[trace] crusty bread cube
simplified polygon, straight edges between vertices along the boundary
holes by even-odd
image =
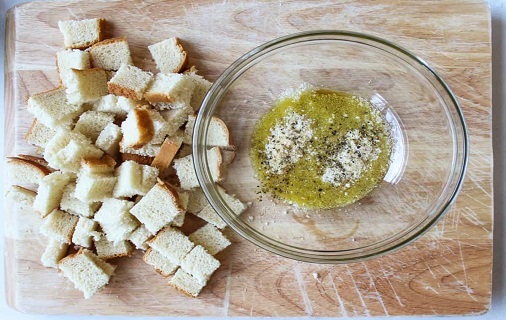
[[[199,183],[195,171],[193,164],[193,155],[188,155],[186,157],[174,160],[174,167],[183,189],[190,190],[199,186]],[[208,159],[209,167],[213,181],[217,182],[222,180],[224,177],[221,152],[219,147],[215,147],[207,151],[207,155]]]
[[[159,232],[154,238],[148,241],[148,245],[153,249],[157,251],[165,257],[169,259],[173,264],[180,265],[184,257],[190,252],[194,245],[189,239],[189,238],[180,231],[171,227],[166,227]]]
[[[206,284],[206,282],[202,282],[197,279],[180,268],[170,280],[168,284],[176,289],[181,292],[191,297],[197,297],[203,288]]]
[[[114,157],[118,154],[119,150],[119,144],[123,136],[120,127],[113,123],[109,123],[100,133],[96,140],[95,145],[110,156]]]
[[[107,83],[107,75],[103,69],[95,68],[80,70],[72,69],[68,72],[68,76],[66,93],[69,103],[76,104],[81,104],[95,101],[108,94]]]
[[[215,255],[226,248],[231,245],[231,242],[217,229],[213,225],[208,223],[202,227],[195,231],[189,235],[189,239],[196,245],[200,245],[205,248],[208,253],[214,256]]]
[[[198,280],[202,282],[206,282],[210,277],[220,266],[220,262],[205,250],[205,248],[200,245],[196,245],[182,260],[181,264],[181,268],[186,272],[190,274]]]
[[[111,157],[107,155],[104,155],[100,158],[86,158],[82,159],[81,164],[81,173],[88,174],[113,174],[115,169],[116,161]]]
[[[123,161],[128,160],[133,160],[142,164],[150,164],[154,158],[159,152],[162,144],[149,144],[149,143],[145,145],[140,148],[136,149],[129,147],[124,146],[124,145],[120,140],[119,146]],[[124,154],[128,154],[127,156],[123,157]],[[141,156],[140,158],[134,155]]]
[[[118,179],[116,176],[107,174],[86,174],[82,173],[78,175],[75,193],[75,197],[81,201],[86,203],[98,201],[101,201],[107,198],[111,198],[113,191]]]
[[[118,178],[118,181],[113,192],[114,197],[118,198],[125,197],[131,197],[135,195],[144,195],[155,185],[158,174],[158,170],[156,168],[139,164],[133,161],[125,161],[116,169],[115,173]]]
[[[76,245],[89,248],[92,244],[92,239],[96,239],[100,238],[100,233],[96,231],[98,224],[97,222],[91,219],[84,217],[80,217],[76,225],[72,238],[72,242]]]
[[[107,82],[109,92],[118,96],[123,96],[135,100],[142,100],[144,93],[151,83],[153,78],[153,74],[142,70],[134,66],[123,64],[112,78]]]
[[[37,163],[33,161],[23,159],[15,157],[9,157],[6,164],[6,170],[12,184],[26,185],[38,185],[40,180],[50,173],[48,168]]]
[[[173,135],[177,130],[173,132],[174,127],[167,123],[157,110],[149,109],[148,111],[150,119],[153,125],[154,133],[152,139],[147,143],[156,145],[163,143],[167,135]]]
[[[227,126],[222,120],[218,118],[213,116],[210,121],[208,130],[207,141],[207,146],[218,146],[227,149],[233,149],[234,147],[232,146],[230,133]],[[194,115],[189,115],[187,124],[185,128],[184,137],[183,143],[192,145],[193,132],[196,116]]]
[[[48,243],[41,257],[41,261],[43,266],[47,267],[58,268],[58,264],[60,260],[64,258],[67,252],[68,248],[68,244],[54,239],[50,238]]]
[[[149,231],[153,234],[155,234],[165,226],[172,222],[177,215],[184,211],[180,201],[176,190],[170,186],[160,181],[154,186],[147,193],[131,210],[131,212],[140,222],[144,224]]]
[[[108,240],[106,237],[102,236],[99,240],[95,240],[95,246],[97,253],[98,257],[104,260],[121,257],[127,256],[131,256],[134,248],[127,240],[113,242]]]
[[[44,177],[39,181],[39,185],[33,206],[34,210],[44,217],[50,213],[55,209],[59,207],[63,192],[64,187],[69,183],[72,178],[73,178],[71,174],[59,172],[54,172]]]
[[[189,192],[189,200],[188,205],[187,212],[194,214],[196,214],[200,212],[205,206],[209,204],[206,197],[201,188],[195,188],[190,191]]]
[[[45,125],[36,119],[34,119],[26,135],[25,136],[25,140],[29,143],[36,146],[44,149],[48,141],[56,134],[56,130],[50,128]]]
[[[167,39],[149,46],[147,46],[159,70],[163,73],[174,73],[179,72],[185,69],[188,63],[188,56],[186,51],[184,50],[177,37],[174,37]]]
[[[169,131],[169,136],[174,134],[170,132],[175,132],[186,123],[190,114],[193,114],[193,110],[190,106],[186,106],[178,109],[174,109],[160,110],[160,114],[171,127]]]
[[[57,52],[56,57],[56,63],[59,74],[60,79],[62,84],[66,87],[68,86],[68,76],[71,69],[79,69],[77,70],[89,69],[91,66],[90,59],[90,55],[88,51],[83,51],[75,49],[73,50],[65,50]]]
[[[81,201],[75,197],[75,193],[76,183],[69,183],[64,187],[62,197],[60,204],[60,208],[65,211],[71,214],[89,218],[93,217],[96,211],[97,211],[101,204],[100,202],[90,202],[86,203]]]
[[[6,197],[16,202],[17,203],[25,204],[26,205],[33,206],[34,201],[36,196],[36,192],[16,185],[12,185],[6,194]]]
[[[103,31],[106,21],[105,19],[94,18],[94,19],[75,20],[63,21],[58,21],[58,26],[64,38],[64,44],[66,48],[77,49],[84,49],[102,40],[103,38],[104,31]]]
[[[70,214],[66,212],[55,209],[48,216],[44,218],[43,223],[40,229],[42,234],[47,237],[53,239],[70,244],[71,244],[72,236],[76,225],[78,221],[78,217]]]
[[[97,139],[103,129],[108,125],[114,123],[114,114],[97,111],[87,111],[81,114],[75,125],[74,130],[75,131],[79,132],[89,138],[94,143]]]
[[[90,251],[86,249],[80,249],[77,253],[68,256],[64,258],[58,263],[58,267],[62,272],[64,276],[74,283],[75,287],[84,293],[85,300],[87,299],[100,290],[108,283],[111,276],[112,276],[116,267],[102,260]]]
[[[117,242],[127,240],[131,234],[139,225],[138,221],[129,213],[135,202],[110,198],[104,200],[102,205],[96,214],[94,218],[100,225],[108,240],[113,242]]]
[[[165,139],[165,140],[162,144],[160,149],[158,153],[152,161],[151,166],[156,167],[159,171],[160,177],[167,177],[172,168],[171,167],[172,162],[175,156],[182,144],[182,137],[178,136],[174,137],[170,137]]]
[[[170,275],[175,272],[178,267],[179,266],[173,263],[167,258],[155,250],[148,248],[143,256],[143,260],[148,264],[154,267],[156,271],[163,276],[166,277]]]
[[[200,211],[196,215],[200,218],[212,224],[218,228],[223,229],[227,225],[216,212],[209,203]],[[239,215],[247,209],[247,205],[241,202],[240,200],[233,196],[228,194],[225,189],[219,186],[217,188],[221,196],[229,208],[237,215]]]
[[[194,111],[198,111],[207,93],[211,87],[212,83],[200,76],[194,73],[189,73],[188,76],[194,84],[194,90],[193,88],[190,104]]]
[[[122,162],[128,161],[132,161],[136,162],[140,164],[146,165],[150,165],[152,162],[154,158],[154,157],[145,156],[137,154],[129,153],[121,153],[121,158]]]
[[[159,73],[155,76],[154,80],[144,94],[144,98],[157,108],[158,110],[171,109],[177,109],[186,107],[190,105],[193,90],[195,86],[194,82],[191,80],[190,76],[177,73],[169,73],[167,74]]]
[[[226,228],[226,224],[216,212],[212,207],[210,204],[207,204],[201,211],[196,214],[198,217],[211,224],[220,229]]]
[[[149,247],[147,243],[153,236],[151,232],[143,225],[141,224],[138,228],[133,231],[128,239],[137,247],[135,248],[145,250]]]
[[[189,197],[189,192],[177,191],[178,196],[180,204],[183,210],[178,213],[174,218],[170,224],[172,226],[178,227],[182,227],[184,224],[185,219],[186,215],[186,210],[188,205]]]
[[[138,149],[147,144],[153,139],[155,132],[154,126],[150,116],[149,110],[147,106],[142,106],[144,107],[139,107],[128,113],[126,120],[121,124],[121,127],[123,138],[121,142],[122,146],[131,148]]]
[[[93,67],[108,70],[118,70],[122,64],[133,65],[128,42],[126,37],[107,39],[90,46],[89,51]]]
[[[46,126],[51,129],[61,126],[81,114],[83,110],[82,106],[70,103],[67,99],[65,87],[60,87],[49,91],[33,95],[28,100],[27,107],[27,111],[36,117],[38,121],[39,121]]]

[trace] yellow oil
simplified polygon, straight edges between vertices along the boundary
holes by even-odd
[[[278,100],[274,107],[263,116],[257,124],[252,139],[251,156],[258,178],[261,182],[261,193],[267,193],[276,198],[303,208],[312,209],[323,209],[341,207],[351,204],[361,199],[373,190],[383,179],[389,167],[392,146],[388,124],[383,120],[377,122],[379,113],[369,102],[346,93],[320,89],[304,91],[297,97],[291,97]],[[289,113],[294,112],[312,120],[311,127],[313,131],[313,137],[310,142],[314,152],[303,157],[297,162],[289,166],[283,174],[275,174],[269,171],[266,162],[265,146],[271,134],[271,129]],[[370,161],[366,170],[361,173],[360,177],[350,185],[335,186],[321,179],[325,169],[323,163],[328,154],[330,149],[342,143],[347,131],[358,129],[361,134],[375,137],[380,152],[377,158]]]

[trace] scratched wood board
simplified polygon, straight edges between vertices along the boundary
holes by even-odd
[[[55,52],[61,49],[63,41],[57,27],[58,20],[104,17],[112,23],[108,36],[128,36],[136,66],[155,70],[146,46],[171,36],[181,37],[194,65],[210,80],[215,80],[226,67],[243,53],[264,42],[282,35],[313,29],[341,29],[363,32],[383,37],[409,49],[427,61],[446,79],[461,103],[470,130],[471,152],[468,173],[460,196],[446,216],[431,232],[399,251],[377,259],[346,265],[320,265],[297,262],[276,256],[255,247],[229,230],[225,232],[235,244],[219,256],[222,265],[198,299],[187,298],[169,287],[164,279],[143,263],[139,251],[131,259],[117,259],[118,269],[110,284],[101,292],[88,300],[53,269],[42,268],[39,258],[46,241],[37,231],[41,220],[28,208],[5,202],[6,291],[9,305],[24,312],[55,314],[65,313],[84,314],[224,316],[322,316],[329,317],[395,315],[455,315],[484,313],[490,308],[491,286],[493,207],[492,190],[491,79],[490,15],[487,4],[481,1],[312,1],[249,1],[217,2],[202,0],[189,1],[142,1],[30,3],[12,9],[7,16],[5,119],[6,155],[36,152],[23,139],[33,118],[26,111],[25,99],[28,95],[54,88],[59,83],[54,61]]]

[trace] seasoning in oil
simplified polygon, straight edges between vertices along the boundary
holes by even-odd
[[[358,201],[379,185],[388,170],[392,146],[389,127],[380,112],[366,100],[349,94],[321,89],[309,89],[290,96],[280,98],[274,107],[261,118],[255,129],[252,140],[251,156],[259,179],[262,183],[262,191],[268,193],[279,199],[307,209],[342,207]]]

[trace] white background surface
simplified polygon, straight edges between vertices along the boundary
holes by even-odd
[[[506,113],[503,109],[506,102],[506,0],[488,0],[492,12],[493,80],[493,112],[494,174],[495,218],[494,229],[494,260],[492,306],[491,311],[484,315],[480,316],[465,317],[465,319],[486,319],[501,320],[506,319],[506,280],[504,274],[506,270],[506,239],[504,239],[506,233],[505,204],[506,188],[505,184],[506,178],[506,165],[504,159],[506,155]],[[5,320],[15,319],[19,320],[32,319],[69,319],[69,316],[51,316],[22,314],[8,307],[6,303],[4,284],[4,254],[0,258],[0,319]],[[18,0],[0,0],[0,17],[1,23],[0,54],[4,61],[5,47],[5,15],[7,10],[13,6],[28,1]],[[1,125],[0,138],[0,158],[3,159],[4,155],[3,143],[4,139],[4,107],[3,103],[4,81],[3,71],[4,67],[3,62],[0,67],[0,84],[1,100],[0,121]],[[3,252],[4,243],[3,238],[4,225],[0,230],[0,252]],[[422,317],[396,317],[397,320],[406,319],[413,320],[422,319]],[[86,320],[104,319],[108,317],[80,317]],[[441,317],[432,317],[432,319],[444,319]],[[123,317],[114,317],[114,319],[123,319]]]

